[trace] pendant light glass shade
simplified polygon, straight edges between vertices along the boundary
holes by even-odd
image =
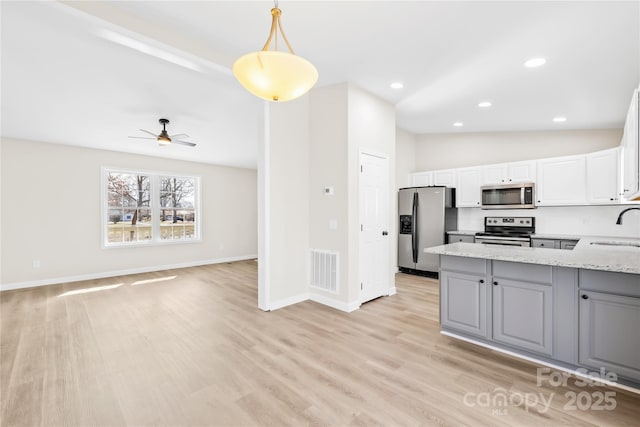
[[[262,50],[244,55],[235,61],[233,68],[233,72],[238,81],[252,94],[269,101],[288,101],[303,95],[314,86],[318,78],[318,73],[315,67],[307,60],[299,56],[295,55],[282,29],[280,21],[281,11],[276,7],[271,10],[272,16],[272,23],[270,35]],[[290,52],[270,51],[269,46],[275,34],[277,50],[277,38],[278,28]]]

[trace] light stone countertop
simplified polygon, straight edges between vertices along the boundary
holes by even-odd
[[[492,245],[485,245],[473,243],[454,243],[423,249],[426,253],[516,262],[547,265],[627,273],[640,274],[640,247],[592,245],[591,242],[619,242],[640,243],[640,239],[612,237],[582,237],[574,249],[570,250]]]

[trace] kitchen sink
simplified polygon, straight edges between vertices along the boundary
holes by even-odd
[[[590,242],[591,245],[616,246],[629,247],[635,247],[640,248],[640,243],[631,242],[617,241],[596,241],[594,242]]]

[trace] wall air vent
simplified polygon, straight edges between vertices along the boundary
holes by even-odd
[[[338,253],[324,250],[311,249],[310,254],[310,273],[309,275],[311,287],[337,293],[338,289],[339,260]]]

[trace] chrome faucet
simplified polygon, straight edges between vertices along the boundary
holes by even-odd
[[[625,213],[631,210],[640,210],[640,207],[631,207],[622,211],[619,215],[616,222],[617,225],[622,225],[622,218]]]

